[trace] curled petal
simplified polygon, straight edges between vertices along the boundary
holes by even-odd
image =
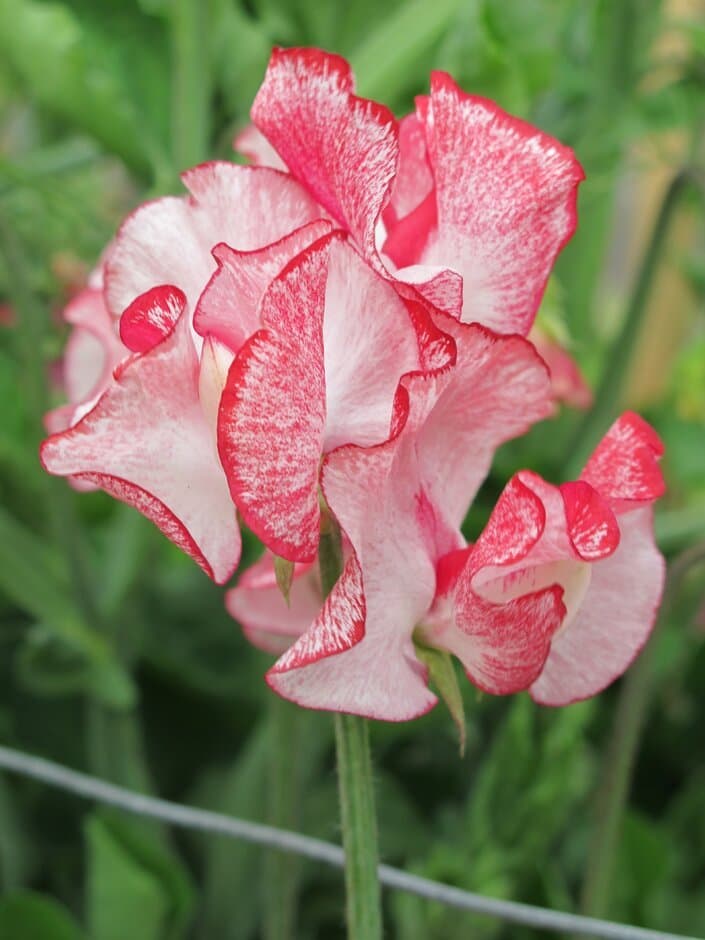
[[[330,230],[330,223],[324,220],[317,220],[299,228],[278,241],[258,250],[247,252],[234,249],[225,244],[216,245],[211,252],[218,266],[201,296],[194,315],[194,329],[203,336],[212,336],[229,347],[233,352],[237,352],[248,338],[260,327],[260,303],[268,286],[290,260]]]
[[[46,440],[40,452],[45,469],[57,475],[70,475],[96,485],[141,511],[190,556],[215,580],[223,583],[233,572],[240,556],[240,537],[234,510],[198,395],[198,361],[186,316],[182,316],[171,334],[149,352],[127,363],[93,408],[75,426]]]
[[[617,419],[590,457],[581,475],[581,479],[589,483],[619,509],[624,509],[639,503],[652,501],[660,497],[665,492],[665,485],[658,461],[664,450],[662,442],[652,427],[634,412],[627,412]]]
[[[160,285],[146,292],[134,300],[124,312],[120,320],[120,337],[125,346],[132,351],[138,353],[147,352],[167,337],[173,330],[186,305],[186,298],[182,291],[170,285]]]
[[[434,174],[437,208],[437,232],[431,236],[420,262],[448,266],[462,274],[464,286],[463,321],[478,322],[504,333],[527,334],[537,310],[555,257],[573,233],[576,222],[576,195],[583,172],[570,150],[524,122],[508,115],[488,100],[463,93],[446,73],[433,73],[430,101],[424,101],[418,111],[425,126],[431,166]]]
[[[377,103],[353,95],[353,78],[348,64],[341,57],[313,49],[275,49],[251,112],[253,121],[279,153],[292,173],[335,220],[350,232],[368,260],[376,259],[375,228],[388,196],[398,159],[397,124],[390,111]]]
[[[242,348],[231,366],[221,401],[218,423],[218,445],[233,499],[250,527],[275,554],[292,561],[313,562],[318,546],[319,509],[317,493],[319,460],[322,452],[326,413],[323,343],[323,321],[328,260],[331,236],[326,236],[299,256],[273,281],[263,300],[261,320],[263,327]]]
[[[425,632],[426,639],[436,647],[448,650],[459,658],[470,680],[482,690],[495,695],[510,694],[527,689],[538,677],[548,656],[552,638],[561,625],[566,612],[562,599],[562,588],[554,586],[516,597],[504,603],[493,603],[471,590],[468,578],[462,578],[463,588],[456,595],[452,621],[444,630],[436,632],[431,629]]]
[[[194,309],[216,266],[210,250],[222,241],[241,251],[253,251],[280,239],[294,230],[320,216],[320,209],[291,176],[263,167],[249,167],[223,162],[212,162],[195,167],[181,176],[191,195],[186,197],[166,197],[141,205],[123,223],[108,256],[105,268],[106,297],[111,314],[117,317],[139,295],[160,284],[173,284],[185,293],[190,311]]]

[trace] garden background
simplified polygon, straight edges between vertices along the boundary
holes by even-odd
[[[223,607],[223,593],[136,512],[100,494],[81,495],[43,473],[36,458],[44,411],[61,400],[57,365],[67,330],[59,316],[126,212],[143,199],[179,189],[178,170],[212,156],[233,160],[231,140],[246,118],[273,44],[321,46],[351,57],[360,91],[404,114],[427,85],[430,68],[448,69],[465,89],[490,97],[573,147],[588,174],[580,195],[578,232],[560,258],[539,317],[566,342],[596,391],[595,407],[587,414],[568,409],[501,451],[465,526],[469,538],[479,532],[505,480],[525,464],[557,482],[571,476],[623,406],[637,408],[665,440],[668,493],[657,509],[657,536],[670,564],[668,599],[656,636],[632,673],[597,699],[556,711],[535,706],[527,697],[483,698],[464,682],[468,745],[461,759],[456,732],[443,705],[415,723],[372,726],[383,861],[481,893],[705,937],[705,229],[705,4],[700,0],[354,0],[345,4],[329,0],[0,0],[0,743],[46,757],[139,791],[340,841],[330,716],[301,711],[275,698],[262,681],[270,659],[249,646]],[[341,873],[216,836],[188,835],[110,811],[31,782],[0,775],[0,940],[286,940],[344,936]],[[539,933],[388,891],[384,894],[387,935],[401,940],[535,938]],[[243,565],[256,558],[257,546],[248,540]]]

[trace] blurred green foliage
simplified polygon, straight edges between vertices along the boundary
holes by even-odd
[[[430,68],[448,69],[466,89],[489,96],[574,146],[589,175],[581,194],[579,232],[560,260],[548,311],[593,382],[600,381],[633,279],[612,236],[626,177],[649,169],[642,147],[676,134],[681,159],[702,167],[705,111],[705,25],[659,0],[392,0],[388,3],[324,0],[0,0],[0,303],[13,319],[0,333],[0,740],[139,789],[254,819],[273,818],[271,756],[283,710],[298,735],[288,824],[330,839],[338,839],[331,733],[327,717],[274,705],[262,679],[268,658],[249,647],[222,608],[222,593],[136,513],[99,494],[79,496],[41,472],[36,457],[42,413],[61,396],[50,378],[65,332],[56,314],[131,206],[175,186],[183,160],[230,156],[233,132],[243,125],[273,44],[315,44],[350,56],[361,90],[403,113],[425,88]],[[414,724],[373,728],[383,858],[417,872],[488,894],[568,909],[577,906],[619,687],[595,701],[559,711],[538,709],[525,698],[480,699],[462,682],[468,741],[462,760],[449,716],[440,708]],[[0,940],[150,940],[274,938],[271,912],[280,862],[249,846],[209,837],[178,837],[155,824],[127,820],[27,782],[0,778]],[[613,889],[607,913],[625,921],[705,935],[705,736],[705,658],[702,566],[685,579],[658,635],[648,719],[614,867]],[[678,245],[663,263],[679,270],[690,287],[693,315],[661,396],[646,411],[666,441],[669,493],[656,520],[661,544],[670,556],[705,537],[705,364],[703,232],[696,200],[681,209],[693,217],[691,245]],[[466,525],[476,534],[508,475],[523,464],[558,480],[580,417],[568,411],[501,452]],[[533,937],[529,931],[451,912],[410,897],[389,895],[385,904],[390,938]],[[291,862],[286,876],[299,888],[296,938],[342,937],[342,879],[309,863]],[[633,232],[647,224],[636,208],[628,222]],[[244,565],[258,550],[249,540]]]

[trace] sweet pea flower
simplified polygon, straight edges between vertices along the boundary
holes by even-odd
[[[346,444],[332,450],[323,461],[321,485],[328,506],[349,541],[351,550],[343,572],[316,619],[267,674],[268,683],[279,693],[303,705],[394,720],[410,719],[429,709],[436,702],[426,683],[426,671],[415,655],[412,634],[432,607],[436,589],[436,564],[443,556],[466,546],[458,528],[498,446],[552,411],[548,372],[530,343],[517,336],[501,337],[476,324],[465,324],[438,314],[438,332],[453,339],[453,362],[436,369],[411,373],[400,382],[395,401],[391,439],[374,447]]]
[[[193,339],[185,295],[176,288],[158,287],[137,298],[120,318],[120,336],[129,355],[117,367],[92,407],[78,421],[50,436],[41,447],[41,459],[48,472],[69,476],[80,484],[96,486],[140,510],[217,581],[222,582],[231,577],[240,557],[240,534],[225,478],[215,450],[213,433],[201,387],[213,384],[210,376],[216,366],[208,356],[201,356]]]
[[[369,451],[349,446],[331,454],[324,465],[323,489],[351,538],[354,551],[318,617],[271,669],[267,681],[279,694],[309,707],[341,710],[388,720],[403,720],[421,715],[437,702],[427,687],[427,670],[416,656],[412,639],[456,655],[474,685],[491,694],[507,694],[527,689],[539,704],[563,705],[597,694],[627,669],[650,636],[663,587],[664,562],[653,541],[652,502],[664,492],[657,460],[663,449],[653,430],[639,417],[628,412],[615,423],[591,457],[578,481],[554,487],[526,470],[516,475],[505,489],[482,535],[473,546],[465,546],[429,497],[424,479],[432,454],[406,444],[434,417],[434,409],[421,408],[395,440]],[[230,610],[248,624],[258,605],[252,592],[243,605],[239,586],[231,592]],[[263,636],[267,617],[282,637],[283,610],[274,608],[256,622]],[[364,501],[367,521],[361,523],[357,500]],[[443,406],[435,419],[444,423]]]
[[[575,229],[577,185],[585,176],[571,151],[530,125],[507,114],[491,101],[464,93],[445,72],[432,74],[430,95],[418,98],[416,112],[399,122],[383,105],[355,96],[352,70],[343,58],[313,49],[275,49],[251,113],[253,124],[235,142],[256,164],[285,166],[339,226],[349,233],[367,260],[464,322],[479,322],[500,332],[528,334],[556,256]]]

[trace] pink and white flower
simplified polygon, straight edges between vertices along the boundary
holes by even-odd
[[[351,538],[354,553],[319,616],[268,672],[268,683],[283,696],[312,707],[346,711],[387,720],[403,720],[425,713],[437,700],[427,687],[426,669],[416,656],[412,637],[458,656],[471,682],[494,695],[529,689],[537,703],[564,705],[598,693],[628,667],[650,636],[662,591],[664,564],[652,538],[652,503],[664,490],[657,460],[663,448],[650,426],[629,412],[617,421],[594,453],[578,481],[555,487],[524,470],[508,484],[476,545],[467,547],[431,502],[423,468],[433,464],[432,454],[416,446],[425,424],[448,420],[441,396],[439,414],[421,408],[395,440],[370,451],[353,447],[340,448],[326,459],[323,478],[325,493]],[[356,500],[364,501],[367,514],[362,524]],[[239,615],[246,620],[250,612],[240,608]]]

